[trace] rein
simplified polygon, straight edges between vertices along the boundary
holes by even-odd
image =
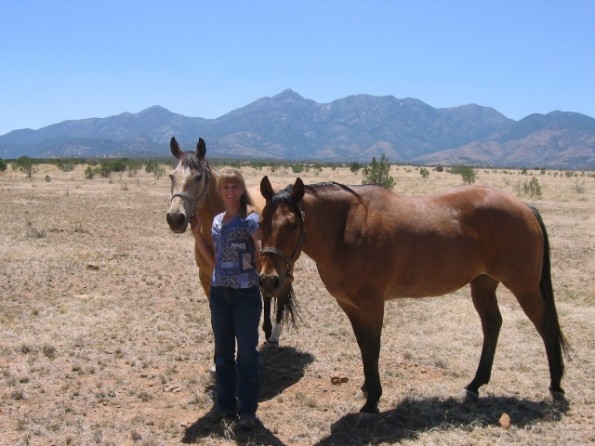
[[[205,187],[201,194],[197,198],[193,199],[185,192],[174,193],[171,198],[170,203],[174,198],[178,197],[188,202],[191,210],[191,214],[187,216],[187,220],[191,219],[195,216],[198,205],[202,200],[204,196],[208,195],[208,189],[210,177],[210,168],[207,162],[205,169]]]
[[[297,210],[297,214],[299,215],[300,225],[300,236],[292,253],[289,257],[282,251],[275,247],[265,247],[260,250],[261,254],[269,253],[270,254],[274,254],[280,257],[285,263],[287,272],[286,273],[287,276],[291,276],[293,269],[293,265],[295,261],[295,257],[301,249],[306,240],[305,221],[304,223],[305,214],[300,205]]]

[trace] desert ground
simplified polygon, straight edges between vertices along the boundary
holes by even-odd
[[[567,401],[552,402],[547,393],[549,378],[543,343],[513,296],[501,286],[498,299],[504,320],[491,380],[476,402],[461,402],[457,397],[475,373],[481,347],[481,327],[467,288],[439,298],[393,300],[387,303],[380,362],[383,390],[379,416],[361,417],[358,391],[363,379],[360,355],[348,320],[322,285],[312,260],[302,255],[295,269],[295,288],[302,315],[298,327],[284,330],[279,347],[261,345],[262,383],[257,429],[245,434],[233,423],[211,424],[207,419],[213,405],[214,382],[210,370],[213,352],[207,299],[199,285],[191,234],[171,234],[164,217],[170,201],[170,179],[143,172],[114,174],[109,178],[86,179],[82,164],[67,173],[50,164],[41,164],[31,178],[10,168],[0,175],[0,445],[174,445],[188,443],[210,445],[595,445],[595,173],[476,168],[476,183],[511,191],[539,207],[550,235],[553,280],[560,323],[574,351],[563,380]],[[396,194],[421,195],[464,185],[461,176],[428,168],[429,176],[423,179],[418,167],[392,166]],[[306,184],[332,180],[348,184],[361,184],[362,174],[343,167],[300,172]],[[241,167],[249,185],[257,185],[265,173],[274,181],[287,185],[297,177],[290,168]],[[535,177],[541,187],[542,197],[527,197],[524,186]]]

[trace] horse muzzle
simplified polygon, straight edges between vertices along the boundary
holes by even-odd
[[[275,273],[269,274],[263,273],[259,275],[259,284],[261,291],[262,295],[266,297],[271,297],[278,298],[283,295],[283,292],[287,286],[291,284],[293,278],[290,276],[281,277]]]
[[[169,226],[171,231],[175,233],[183,233],[186,231],[188,224],[188,219],[186,213],[174,212],[168,212],[166,216],[166,220]]]

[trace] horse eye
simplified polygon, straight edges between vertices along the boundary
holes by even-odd
[[[202,177],[202,174],[198,174],[194,176],[194,181],[198,182],[201,181]]]

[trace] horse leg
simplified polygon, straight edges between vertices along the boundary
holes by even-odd
[[[378,364],[380,349],[381,334],[384,312],[384,301],[378,303],[364,309],[340,304],[347,315],[353,328],[356,339],[360,348],[363,363],[364,375],[364,384],[362,390],[366,396],[366,402],[359,412],[378,413],[378,402],[382,394],[382,390],[378,368]]]
[[[474,306],[480,317],[482,326],[483,336],[483,342],[481,355],[478,367],[474,378],[466,387],[466,398],[476,399],[479,394],[479,387],[489,382],[499,334],[502,323],[502,318],[498,306],[496,295],[496,289],[499,283],[493,279],[487,276],[480,276],[471,282],[471,293]]]
[[[264,332],[265,336],[265,341],[266,339],[267,343],[271,335],[272,327],[270,318],[271,308],[271,303],[272,297],[263,297],[263,323],[262,328]]]
[[[554,396],[559,395],[563,395],[564,391],[561,387],[561,382],[564,372],[564,364],[562,356],[562,346],[565,342],[561,334],[557,320],[557,315],[551,313],[552,311],[542,297],[540,289],[535,291],[521,294],[514,293],[525,313],[535,326],[544,343],[547,355],[550,377],[550,383],[549,390]],[[555,322],[551,319],[555,317]]]
[[[277,301],[277,308],[275,320],[275,324],[272,326],[272,330],[270,335],[267,342],[274,344],[278,344],[280,336],[282,332],[283,326],[283,314],[285,305],[281,302]]]

